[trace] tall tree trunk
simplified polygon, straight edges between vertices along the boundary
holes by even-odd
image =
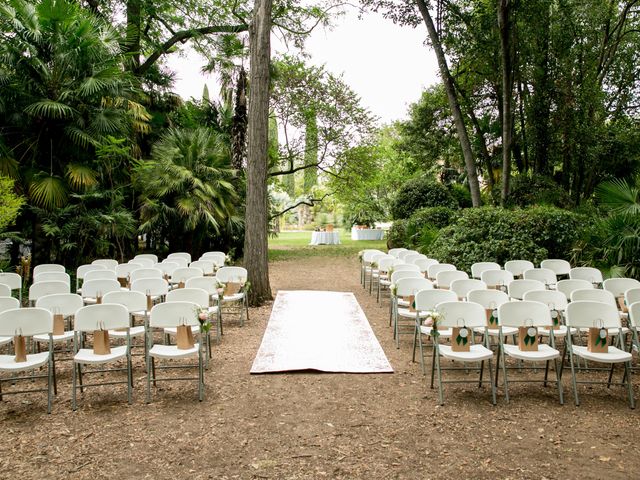
[[[269,280],[268,261],[268,205],[267,186],[268,164],[268,145],[270,62],[270,39],[272,0],[255,0],[253,18],[249,29],[250,41],[250,67],[247,156],[247,180],[245,226],[244,261],[251,284],[249,299],[250,305],[257,306],[272,298]]]
[[[464,158],[473,207],[479,207],[481,204],[479,182],[472,150],[464,119],[456,93],[454,83],[450,73],[446,59],[439,36],[428,8],[424,0],[415,0],[426,25],[431,42],[437,57],[440,72],[445,88],[456,127],[457,132]]]
[[[501,204],[504,206],[508,198],[510,189],[511,161],[513,120],[512,109],[512,83],[511,38],[511,25],[510,12],[512,4],[511,0],[499,0],[498,13],[498,25],[500,30],[502,70],[502,145],[503,162],[502,179]]]

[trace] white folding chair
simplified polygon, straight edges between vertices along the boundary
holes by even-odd
[[[215,272],[215,263],[212,261],[206,260],[199,260],[191,262],[189,266],[193,268],[198,268],[202,270],[205,275],[213,275]]]
[[[148,327],[148,307],[146,295],[141,292],[133,291],[121,291],[107,292],[102,299],[102,304],[115,304],[124,306],[127,310],[129,314],[129,330],[109,330],[109,336],[115,339],[122,339],[126,340],[127,336],[131,338],[141,337],[144,341],[143,347],[145,348],[145,361],[146,359],[146,345],[147,347],[146,335]],[[135,316],[143,317],[143,325],[135,325]]]
[[[110,292],[117,291],[121,291],[122,287],[118,281],[114,279],[96,279],[92,280],[85,280],[82,289],[82,296],[85,304],[93,304],[97,303],[99,298]]]
[[[0,272],[0,284],[7,285],[11,290],[11,291],[15,290],[19,290],[19,298],[22,303],[22,278],[19,274],[10,272]]]
[[[407,263],[413,263],[418,259],[422,257],[422,254],[420,254],[416,252],[411,252],[403,257],[402,260]]]
[[[635,407],[631,375],[631,366],[632,354],[609,344],[605,353],[590,352],[587,346],[573,345],[570,334],[567,338],[567,347],[572,375],[572,382],[576,407],[580,404],[579,396],[577,388],[577,383],[605,383],[608,387],[612,384],[611,379],[614,366],[621,363],[624,365],[625,375],[620,385],[627,385],[630,409]],[[602,330],[617,329],[620,346],[624,344],[620,318],[617,308],[612,305],[600,302],[575,300],[567,306],[566,323],[569,328],[587,329],[594,328]],[[584,381],[578,382],[576,375],[576,367],[574,357],[582,358],[587,361],[612,365],[608,382]]]
[[[186,260],[188,264],[189,263],[190,263],[192,259],[190,254],[185,252],[175,252],[168,255],[167,258],[168,259],[180,258]]]
[[[216,277],[221,284],[233,283],[237,283],[244,285],[247,283],[248,273],[246,269],[242,267],[229,266],[220,268],[216,273]],[[245,318],[249,321],[248,299],[243,288],[238,293],[230,295],[222,295],[219,301],[220,308],[222,308],[223,304],[240,304],[240,325],[243,326]],[[225,314],[221,311],[221,315]]]
[[[170,284],[174,287],[178,286],[180,283],[184,284],[189,278],[198,277],[204,276],[204,272],[200,268],[192,267],[181,267],[174,270],[170,277]]]
[[[183,380],[196,379],[183,377],[177,378],[157,378],[155,360],[159,359],[168,360],[176,360],[196,357],[198,361],[198,397],[201,402],[204,397],[204,365],[202,353],[202,332],[199,331],[199,342],[195,343],[193,347],[188,349],[181,349],[176,345],[152,344],[148,350],[147,373],[147,403],[151,402],[151,382],[156,386],[157,381]],[[190,302],[176,301],[155,305],[151,311],[150,320],[150,328],[164,329],[169,328],[176,328],[180,326],[199,327],[199,321],[195,312],[199,309],[197,304]],[[187,368],[191,365],[186,365],[181,368]],[[175,364],[171,368],[178,368]]]
[[[421,271],[419,266],[415,264],[397,263],[395,263],[394,267],[393,268],[394,272],[404,271],[408,271],[419,272]],[[396,258],[396,262],[404,262],[402,261],[404,260],[397,259]]]
[[[106,269],[110,270],[115,271],[116,268],[118,264],[118,261],[113,259],[97,259],[92,262],[92,264],[99,265],[103,265]]]
[[[501,270],[500,264],[493,262],[477,262],[471,265],[471,277],[477,279],[481,279],[482,272],[489,270]]]
[[[55,382],[55,371],[53,361],[53,342],[49,341],[49,350],[43,352],[26,354],[26,361],[16,362],[16,355],[0,355],[0,373],[9,372],[10,378],[0,378],[0,402],[4,395],[47,391],[47,412],[51,413],[53,394],[52,388]],[[53,317],[47,309],[32,307],[34,308],[23,308],[9,309],[0,313],[0,338],[7,337],[14,338],[18,336],[24,337],[25,343],[28,338],[37,335],[51,335],[53,328]],[[13,383],[23,380],[32,380],[38,378],[47,378],[47,388],[13,391],[2,391],[2,383]],[[42,375],[17,376],[24,372],[33,372],[47,365],[47,373]]]
[[[65,266],[58,264],[41,264],[34,267],[33,272],[34,279],[38,274],[48,272],[65,272]]]
[[[0,313],[9,310],[20,308],[20,301],[15,298],[7,296],[0,296]],[[0,336],[0,346],[6,345],[12,343],[12,337],[8,336]]]
[[[159,264],[155,267],[151,268],[144,267],[146,268],[139,268],[134,270],[130,272],[129,277],[129,282],[132,283],[140,279],[147,278],[163,278],[163,272],[160,268],[156,268]]]
[[[489,383],[491,387],[492,399],[492,404],[496,405],[496,392],[493,377],[492,365],[493,353],[490,349],[481,344],[474,344],[472,331],[477,328],[486,328],[484,309],[478,304],[470,302],[463,302],[453,301],[440,303],[435,308],[441,316],[437,323],[438,328],[457,329],[458,334],[455,339],[451,336],[451,342],[471,342],[468,352],[464,351],[455,351],[452,345],[446,345],[439,342],[440,335],[436,335],[432,332],[434,358],[431,375],[431,388],[433,388],[434,378],[434,373],[437,374],[439,401],[440,406],[444,404],[444,383],[476,383],[476,381],[466,381],[458,379],[450,381],[442,380],[442,370],[462,370],[458,368],[442,368],[439,357],[449,360],[465,364],[465,371],[468,363],[479,363],[479,378],[477,382],[479,387],[484,383]],[[486,360],[488,367],[488,379],[483,380],[484,364]]]
[[[574,290],[571,295],[571,301],[587,301],[605,303],[619,309],[619,304],[616,298],[612,292],[605,290],[590,288],[585,289]],[[625,339],[630,330],[626,326],[622,326],[620,331],[616,328],[611,328],[607,329],[607,335],[616,339],[618,339],[620,332]],[[624,318],[628,315],[619,311],[620,318]]]
[[[466,300],[468,293],[473,290],[478,290],[487,289],[487,285],[483,281],[475,279],[456,279],[451,282],[450,286],[450,290],[456,293],[456,294],[460,300]]]
[[[374,277],[377,278],[379,271],[378,267],[379,261],[385,258],[394,258],[384,253],[379,253],[371,256],[371,260],[370,265],[367,269],[367,273],[369,274],[369,293],[372,294],[372,288]],[[366,287],[366,277],[365,279],[365,289]]]
[[[209,301],[208,305],[210,314],[216,314],[217,318],[216,324],[216,340],[220,343],[223,332],[221,313],[221,309],[219,304],[219,300],[222,290],[219,286],[217,277],[205,276],[203,277],[195,277],[188,279],[185,283],[185,288],[197,288],[205,290],[209,296]]]
[[[611,292],[615,296],[618,303],[618,308],[624,312],[626,308],[624,304],[624,295],[627,290],[640,287],[640,281],[629,278],[610,278],[603,281],[603,289]]]
[[[34,277],[34,283],[49,281],[60,281],[69,284],[71,283],[69,274],[65,272],[43,272],[38,274],[38,275]]]
[[[134,258],[133,260],[136,261],[140,259],[147,260],[149,260],[153,262],[153,264],[158,263],[158,256],[154,254],[137,254]]]
[[[130,262],[125,264],[119,264],[116,268],[116,277],[123,287],[126,287],[130,282],[130,274],[135,270],[144,268],[143,264],[139,263],[134,263]]]
[[[453,292],[449,290],[431,289],[427,289],[416,292],[415,297],[415,305],[416,309],[412,361],[415,362],[416,347],[418,347],[420,352],[420,359],[422,373],[426,375],[426,370],[424,360],[424,347],[423,336],[430,337],[433,329],[433,325],[429,313],[436,310],[436,306],[443,302],[449,302],[458,301],[457,295]],[[451,335],[451,329],[438,329],[438,335],[448,339]]]
[[[569,275],[569,279],[575,279],[586,280],[592,283],[596,289],[602,286],[603,280],[603,276],[601,271],[596,268],[590,267],[575,267],[570,270]]]
[[[566,337],[568,330],[565,323],[566,310],[568,303],[566,295],[562,291],[542,290],[525,292],[524,297],[524,301],[533,301],[545,304],[549,309],[554,328],[554,337]],[[546,327],[540,327],[537,332],[544,337],[549,337],[550,333],[550,329]],[[578,330],[572,328],[571,335],[575,335]]]
[[[65,321],[65,329],[63,334],[57,335],[51,335],[47,334],[37,335],[33,337],[34,342],[39,343],[49,342],[51,340],[55,343],[69,342],[73,340],[74,334],[72,326],[71,318],[75,317],[75,312],[84,305],[82,297],[76,294],[68,293],[60,293],[42,296],[36,300],[36,307],[45,309],[51,312],[52,316],[57,314],[62,315]],[[55,358],[52,360],[55,362]]]
[[[499,314],[498,307],[503,304],[509,302],[509,296],[504,292],[500,290],[490,289],[484,290],[473,290],[468,293],[467,301],[480,304],[485,309],[486,323],[486,328],[478,328],[474,332],[482,335],[486,346],[490,348],[492,344],[491,339],[498,338],[500,334],[499,325]],[[515,345],[518,329],[511,327],[503,327],[503,335],[507,337],[512,337]]]
[[[514,280],[514,276],[510,271],[506,270],[484,270],[481,274],[481,280],[485,282],[485,283],[489,289],[496,289],[501,291],[506,292],[510,283]]]
[[[428,269],[431,265],[434,265],[439,263],[437,260],[428,258],[419,258],[414,261],[414,265],[418,266],[419,270],[422,274],[426,276]]]
[[[408,306],[408,302],[400,298],[394,293],[396,289],[396,283],[403,278],[424,278],[418,270],[414,269],[408,270],[397,268],[405,265],[399,265],[394,267],[394,271],[391,275],[389,289],[390,293],[389,314],[389,326],[391,326],[393,321],[395,308],[398,306],[406,307]]]
[[[81,282],[84,281],[84,278],[87,273],[96,270],[106,270],[106,267],[104,265],[86,264],[87,265],[82,265],[77,268],[76,273],[76,286],[75,290],[77,293],[80,288]]]
[[[184,267],[179,263],[175,262],[164,261],[157,264],[153,267],[160,270],[161,270],[163,275],[167,278],[170,278],[174,271],[179,268]]]
[[[549,363],[553,361],[560,404],[563,404],[563,390],[561,378],[561,369],[562,357],[560,353],[555,347],[555,341],[552,318],[548,306],[539,302],[522,300],[524,301],[511,301],[498,306],[499,316],[499,327],[500,331],[499,342],[498,363],[496,367],[496,378],[495,383],[498,387],[500,368],[504,377],[504,384],[505,400],[509,403],[509,391],[508,386],[509,382],[506,361],[506,356],[522,362],[545,362],[545,374],[543,380],[517,380],[521,382],[541,382],[546,386],[549,381],[548,377]],[[519,335],[526,335],[525,342],[528,338],[537,341],[539,328],[548,328],[550,344],[540,343],[535,351],[522,350],[519,344],[512,345],[506,343],[503,330],[505,327],[520,328],[524,329]],[[523,366],[516,367],[521,370]]]
[[[85,388],[95,386],[104,385],[127,384],[127,393],[128,403],[132,404],[132,380],[131,343],[129,333],[130,320],[127,308],[118,304],[95,304],[82,307],[75,313],[74,338],[74,365],[72,377],[72,408],[75,412],[77,405],[77,392],[79,388],[82,394]],[[122,346],[110,346],[110,353],[98,354],[91,348],[85,348],[83,337],[88,333],[95,333],[101,331],[112,331],[119,329],[124,330],[126,334],[126,344]],[[83,383],[83,375],[98,373],[102,373],[106,371],[122,371],[127,370],[127,381],[111,381],[89,384]],[[107,370],[103,368],[94,371],[90,370],[83,371],[83,367],[90,365],[102,367],[106,364],[120,362],[123,358],[126,362],[125,368],[116,368]]]
[[[569,262],[565,260],[559,259],[546,259],[541,262],[540,267],[552,270],[557,276],[568,276],[571,270],[571,266]]]
[[[29,289],[29,304],[35,305],[35,303],[39,298],[43,296],[48,295],[59,293],[70,293],[70,287],[67,283],[59,281],[49,281],[47,282],[40,282],[32,284]]]
[[[522,278],[524,271],[534,268],[534,264],[527,260],[510,260],[505,263],[504,268],[507,271],[511,272],[514,278],[515,279]]]
[[[216,306],[210,306],[210,296],[208,291],[201,288],[187,287],[180,289],[175,289],[169,292],[166,297],[166,302],[185,301],[197,304],[201,311],[205,311],[208,318],[215,315],[217,320],[211,324],[215,324],[218,330],[221,322],[220,313],[220,309]],[[208,356],[211,359],[211,344],[209,330],[206,333],[206,345]],[[174,336],[178,333],[176,329],[171,327],[164,330],[165,335],[170,336]],[[192,333],[197,333],[201,327],[195,327]]]
[[[633,303],[640,302],[640,287],[636,288],[633,288],[626,290],[624,296],[626,305],[629,306],[633,304]]]
[[[557,277],[554,271],[550,269],[542,268],[535,268],[524,271],[523,278],[527,280],[536,280],[543,283],[547,289],[556,289]]]
[[[373,256],[383,254],[385,253],[381,251],[376,249],[366,249],[361,252],[361,276],[360,281],[363,288],[366,288],[366,279],[367,273],[371,273],[371,265],[373,261]]]
[[[544,283],[537,280],[516,279],[507,285],[507,292],[511,300],[522,300],[524,295],[527,291],[534,290],[545,290],[546,288]]]
[[[434,264],[428,267],[427,272],[427,278],[431,280],[431,281],[435,281],[438,273],[446,271],[453,271],[457,270],[455,266],[451,264],[443,263],[437,263],[439,264]]]
[[[388,254],[395,257],[395,258],[399,258],[398,257],[401,252],[408,250],[405,248],[393,248],[388,251]]]
[[[117,280],[117,275],[115,270],[107,269],[106,268],[99,270],[93,270],[85,273],[83,283],[88,281],[95,280],[100,280],[104,279],[111,280]]]
[[[138,257],[129,261],[128,263],[133,263],[141,266],[138,268],[153,268],[156,266],[157,262],[152,260],[151,258],[145,257]]]
[[[469,277],[467,273],[463,271],[453,270],[448,270],[444,271],[441,271],[436,274],[435,285],[438,288],[442,289],[446,289],[450,288],[452,282],[456,280],[464,279],[468,279]]]
[[[566,299],[570,299],[572,291],[585,289],[594,288],[593,284],[590,282],[585,280],[571,279],[567,279],[563,280],[559,280],[556,285],[557,290],[565,295]]]
[[[139,292],[150,298],[150,303],[162,302],[169,290],[169,284],[164,278],[142,278],[132,282],[130,289],[132,291]]]
[[[382,259],[378,262],[378,273],[373,277],[377,279],[376,297],[376,301],[379,302],[380,300],[380,294],[382,287],[389,287],[391,284],[390,276],[389,272],[394,269],[394,265],[399,264],[400,260],[391,256],[389,256]]]
[[[428,280],[422,277],[416,278],[405,278],[399,279],[394,283],[395,289],[394,298],[397,300],[394,302],[393,317],[394,337],[396,341],[396,347],[399,348],[400,335],[414,333],[415,325],[415,316],[422,314],[411,311],[411,306],[408,301],[409,297],[415,295],[417,291],[433,288],[433,284]],[[400,305],[397,299],[404,298],[406,306]]]

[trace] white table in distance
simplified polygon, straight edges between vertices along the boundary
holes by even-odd
[[[336,245],[341,243],[340,240],[339,233],[335,231],[333,232],[312,232],[311,240],[310,245],[324,245],[322,244],[331,245]]]
[[[384,236],[384,230],[380,229],[357,229],[353,228],[351,232],[351,240],[382,240]]]

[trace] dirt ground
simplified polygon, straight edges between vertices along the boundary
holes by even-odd
[[[558,405],[556,389],[538,384],[513,384],[510,404],[506,404],[500,390],[497,407],[491,407],[489,390],[471,385],[449,385],[445,391],[445,407],[436,406],[437,391],[429,389],[417,363],[411,363],[411,339],[405,336],[400,349],[396,349],[388,322],[386,301],[382,306],[360,286],[357,259],[317,257],[271,264],[272,290],[307,289],[354,291],[396,373],[371,375],[299,373],[252,376],[249,371],[270,315],[270,306],[250,310],[251,320],[243,327],[228,323],[222,343],[214,346],[213,362],[206,376],[206,399],[198,403],[195,382],[166,384],[154,391],[152,404],[144,404],[145,374],[140,356],[136,358],[134,404],[129,406],[122,386],[89,389],[81,398],[77,412],[71,412],[70,362],[59,362],[58,392],[52,415],[47,415],[44,395],[8,396],[0,404],[0,478],[26,479],[179,478],[199,479],[416,478],[518,478],[637,478],[640,467],[637,442],[640,412],[629,410],[621,387],[582,387],[582,406],[574,407],[569,386],[570,375],[565,376],[566,405]],[[511,378],[522,377],[515,371]]]

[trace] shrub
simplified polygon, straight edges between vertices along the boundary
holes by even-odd
[[[439,230],[451,224],[457,218],[458,212],[446,207],[427,207],[415,211],[407,221],[406,226],[406,241],[413,247],[420,247],[424,248],[428,247],[437,235]]]
[[[434,207],[441,206],[451,208],[457,208],[458,204],[447,187],[443,185],[425,177],[420,177],[408,181],[401,186],[391,205],[391,214],[393,219],[407,219],[417,210],[424,207]]]
[[[471,193],[467,187],[463,185],[459,184],[452,184],[450,188],[451,194],[458,204],[459,208],[468,208],[472,207]]]
[[[393,222],[391,227],[387,233],[387,246],[389,249],[394,248],[402,248],[408,245],[406,237],[406,228],[407,220],[397,220]]]
[[[571,198],[562,186],[557,183],[552,178],[540,175],[529,176],[527,175],[517,175],[511,179],[510,190],[507,206],[512,207],[525,207],[533,205],[544,205],[555,206],[561,208],[566,208],[572,204]],[[497,195],[496,204],[499,204],[500,200],[501,185],[496,185],[491,193]]]
[[[560,258],[569,259],[573,248],[583,232],[582,228],[590,222],[587,217],[564,210],[551,207],[536,207],[519,210],[509,210],[493,207],[486,207],[479,209],[467,209],[463,211],[456,223],[441,230],[439,236],[430,246],[427,253],[443,262],[453,263],[459,269],[469,271],[473,263],[483,261],[494,261],[501,264],[512,259],[527,259],[537,264],[545,258]]]

